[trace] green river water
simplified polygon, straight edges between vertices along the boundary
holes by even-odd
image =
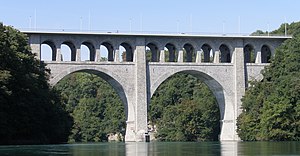
[[[10,155],[15,156],[62,156],[66,155],[81,156],[100,156],[104,155],[113,156],[124,156],[122,155],[131,156],[188,156],[198,155],[209,156],[248,156],[252,156],[260,155],[264,156],[271,155],[277,156],[282,155],[286,156],[289,155],[300,155],[300,142],[161,142],[139,143],[132,142],[134,143],[104,143],[82,144],[74,144],[52,145],[31,145],[9,146],[0,146],[0,156]]]

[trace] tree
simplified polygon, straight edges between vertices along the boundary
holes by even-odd
[[[86,73],[74,73],[69,75],[58,83],[55,87],[61,94],[62,97],[64,97],[64,103],[66,106],[66,108],[74,120],[74,124],[71,130],[71,134],[69,137],[69,142],[93,142],[108,141],[107,135],[111,133],[115,134],[120,132],[124,137],[125,133],[125,122],[126,118],[123,104],[117,94],[111,86],[97,75]]]
[[[161,141],[194,141],[217,140],[220,131],[220,127],[219,123],[220,117],[219,111],[216,100],[211,92],[206,85],[195,77],[191,75],[180,73],[178,73],[167,79],[157,90],[154,94],[151,100],[149,114],[150,123],[154,126],[156,124],[157,130],[156,138]]]
[[[60,98],[56,91],[51,89],[48,83],[49,70],[45,69],[45,64],[35,59],[35,55],[31,53],[26,36],[17,30],[9,26],[5,26],[0,22],[0,104],[0,144],[14,144],[37,143],[54,143],[65,142],[67,139],[70,123],[69,117],[60,102]]]
[[[279,28],[275,30],[270,32],[269,34],[274,35],[285,35],[285,33],[287,33],[287,35],[295,35],[300,33],[300,22],[291,22],[293,23],[288,24],[290,23],[285,23],[281,24]],[[255,36],[261,36],[265,35],[264,36],[268,34],[268,31],[264,32],[261,30],[257,30],[257,31],[250,34],[250,35]],[[285,32],[286,30],[287,32]]]
[[[274,140],[278,141],[287,140],[300,140],[300,94],[300,70],[300,36],[297,30],[291,30],[290,31],[295,33],[293,38],[285,41],[276,51],[275,56],[270,65],[264,69],[263,74],[264,78],[261,82],[253,81],[251,87],[248,88],[245,95],[242,100],[243,113],[238,118],[237,125],[238,129],[237,131],[242,140]],[[278,32],[283,28],[280,29],[272,32]],[[294,23],[293,25],[299,25],[299,23]]]

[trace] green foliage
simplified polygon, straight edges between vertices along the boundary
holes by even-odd
[[[287,33],[286,31],[287,35],[295,35],[300,33],[300,22],[293,22],[289,24],[287,23],[283,23],[279,28],[275,30],[270,32],[269,34],[272,35],[285,35],[285,27],[287,31]],[[264,32],[261,30],[257,30],[257,31],[252,33],[251,35],[254,36],[264,36],[268,34],[268,31]]]
[[[207,86],[195,77],[191,75],[180,73],[178,73],[166,80],[157,90],[151,99],[149,117],[151,124],[156,125],[158,130],[156,137],[161,141],[194,141],[217,140],[220,131],[219,127],[220,113],[215,98]]]
[[[294,35],[299,34],[300,30],[300,22],[293,22],[289,24],[288,23],[284,24],[281,24],[281,25],[278,29],[271,32],[271,34],[283,34],[281,35],[285,34],[285,25],[287,28],[287,35]]]
[[[243,113],[238,118],[237,127],[238,125],[238,133],[242,140],[274,140],[278,141],[287,140],[300,140],[300,111],[299,107],[300,101],[300,50],[300,35],[296,34],[297,30],[293,30],[296,35],[291,39],[285,41],[280,47],[276,49],[275,57],[273,61],[269,66],[265,68],[263,73],[264,79],[260,82],[253,82],[251,87],[248,88],[245,95],[242,100]],[[293,26],[299,26],[299,23],[294,23]],[[281,28],[275,31],[280,31]]]
[[[261,31],[263,30],[258,30],[250,34],[252,36],[257,36],[266,35],[268,33],[266,32]]]
[[[124,137],[125,133],[125,122],[126,118],[123,105],[120,99],[116,93],[110,85],[102,79],[96,75],[85,73],[75,73],[68,76],[59,82],[55,87],[55,88],[61,92],[62,97],[64,97],[64,102],[68,111],[74,119],[74,124],[71,131],[71,135],[69,137],[69,142],[94,142],[107,141],[107,135],[110,133],[121,133]]]
[[[51,89],[47,83],[49,71],[44,67],[46,65],[34,58],[34,54],[31,53],[26,36],[14,28],[0,24],[0,104],[0,144],[17,144],[40,143],[57,143],[66,141],[71,123],[70,119],[64,108],[61,104],[60,98],[56,91]]]

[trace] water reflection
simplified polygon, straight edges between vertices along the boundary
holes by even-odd
[[[214,156],[228,156],[269,155],[300,155],[300,142],[229,142],[220,142],[155,142],[145,143],[141,142],[121,143],[107,143],[85,144],[76,144],[54,145],[37,145],[15,146],[0,146],[0,155],[27,156],[44,156],[48,155],[57,156],[55,155],[90,156],[102,155],[111,156],[125,156],[123,155],[132,156],[182,156],[180,155],[189,156],[197,155]]]
[[[148,152],[149,147],[149,143],[127,143],[125,144],[126,148],[126,155],[129,156],[148,156],[149,150]]]
[[[238,143],[240,142],[232,141],[223,141],[221,142],[220,143],[221,151],[221,155],[224,156],[238,156]]]
[[[196,155],[204,155],[208,156],[211,155],[213,156],[220,155],[220,146],[219,142],[203,142],[199,143],[191,142],[154,142],[150,143],[126,143],[126,155],[129,156],[169,156]]]

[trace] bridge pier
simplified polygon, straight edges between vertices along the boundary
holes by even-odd
[[[145,39],[141,37],[137,38],[136,39],[136,47],[134,55],[135,55],[136,63],[136,72],[135,76],[136,80],[135,87],[136,93],[135,114],[136,112],[135,121],[135,135],[136,133],[135,141],[140,142],[140,141],[144,141],[144,134],[148,132],[147,119],[147,106],[148,108],[147,99],[147,83],[146,62],[146,54]]]
[[[235,96],[234,94],[235,100],[234,98],[235,106],[234,108],[235,112],[234,122],[235,130],[236,130],[237,129],[236,122],[237,117],[242,113],[242,109],[241,107],[242,103],[241,98],[242,100],[243,95],[245,95],[246,78],[245,77],[246,73],[245,69],[244,54],[243,42],[244,41],[240,40],[238,41],[237,42],[237,46],[235,47],[234,54],[234,60],[233,58],[234,64],[234,71],[235,75],[234,86]],[[235,131],[234,140],[240,140],[240,138],[238,136],[236,131]]]

